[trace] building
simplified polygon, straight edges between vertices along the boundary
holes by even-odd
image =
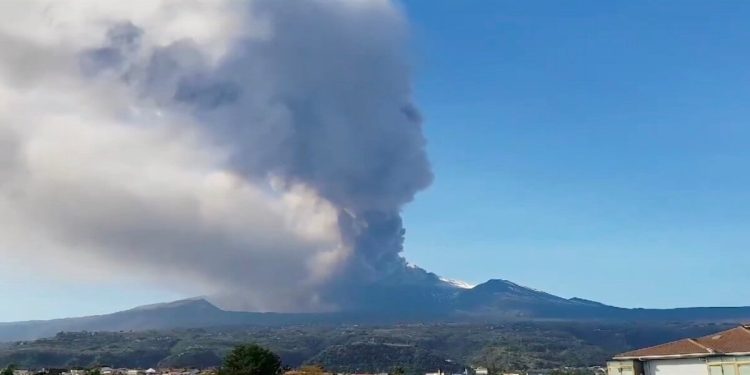
[[[608,364],[608,375],[750,375],[750,324],[704,337],[695,339],[685,339],[656,346],[632,351],[616,355]]]

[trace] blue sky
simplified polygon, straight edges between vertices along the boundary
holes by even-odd
[[[436,174],[436,183],[406,210],[408,260],[438,273],[476,283],[491,278],[503,278],[565,296],[579,296],[622,306],[670,307],[674,306],[750,304],[750,292],[743,289],[750,277],[742,268],[750,261],[748,226],[750,219],[750,182],[745,171],[749,161],[750,75],[748,68],[750,2],[649,1],[623,2],[409,1],[406,8],[414,26],[418,60],[416,94],[425,115],[430,154]]]
[[[407,236],[405,256],[411,262],[442,275],[475,283],[498,277],[567,297],[578,296],[620,306],[666,307],[708,305],[750,305],[749,274],[743,268],[750,263],[750,195],[748,187],[750,96],[750,2],[648,1],[614,2],[590,1],[443,1],[409,0],[403,5],[413,27],[415,94],[423,115],[436,182],[405,209]],[[0,294],[15,304],[0,311],[0,321],[105,313],[138,305],[180,298],[178,294],[152,286],[117,283],[50,282],[27,269],[28,278],[0,278]]]

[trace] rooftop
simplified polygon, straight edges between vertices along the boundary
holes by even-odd
[[[616,355],[613,359],[660,359],[671,358],[704,357],[719,355],[746,355],[750,354],[750,325],[739,326],[739,327],[707,336],[695,339],[685,339],[651,347],[632,351]]]

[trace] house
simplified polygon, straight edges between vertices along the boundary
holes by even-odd
[[[685,339],[656,346],[632,351],[616,355],[608,364],[608,375],[750,375],[750,324],[696,339]]]
[[[473,369],[475,374],[476,375],[488,375],[489,372],[487,368],[485,367],[477,367]]]

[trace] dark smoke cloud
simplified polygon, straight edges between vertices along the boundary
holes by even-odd
[[[212,126],[221,126],[220,131],[235,148],[236,166],[250,175],[273,174],[311,187],[340,209],[340,229],[355,251],[347,278],[357,276],[375,280],[384,274],[406,270],[401,255],[404,232],[399,209],[432,181],[432,177],[424,148],[425,144],[418,113],[412,102],[407,54],[405,50],[406,32],[403,21],[392,8],[354,9],[326,6],[321,2],[291,2],[265,1],[256,3],[256,11],[268,16],[274,28],[273,36],[264,41],[241,41],[226,62],[212,73],[213,79],[205,79],[194,95],[180,94],[178,98],[188,97],[204,112],[206,103],[213,103],[213,113],[199,113]],[[254,122],[256,108],[269,105],[284,116],[280,123]],[[267,94],[260,99],[251,94],[236,98],[240,87],[249,90],[263,86]],[[184,78],[180,88],[195,78]],[[235,137],[250,132],[249,137]],[[268,137],[276,141],[267,144]]]

